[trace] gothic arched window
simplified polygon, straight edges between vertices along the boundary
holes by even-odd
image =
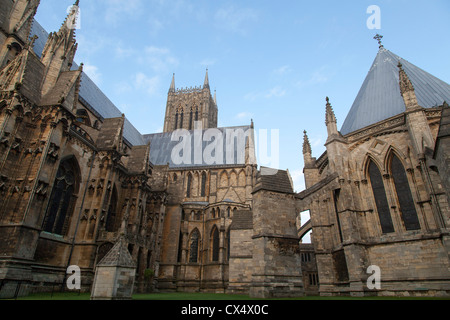
[[[184,112],[185,111],[181,110],[180,121],[180,129],[183,129],[184,116]]]
[[[405,226],[406,230],[420,230],[420,225],[414,202],[404,167],[401,162],[399,158],[394,154],[391,161],[391,171],[396,191],[399,204],[399,210]]]
[[[214,226],[212,231],[211,234],[211,241],[212,257],[212,261],[214,262],[218,262],[219,260],[219,251],[220,241],[219,232],[216,226]]]
[[[394,229],[391,216],[390,211],[389,205],[387,199],[382,175],[376,164],[372,161],[370,161],[368,171],[377,209],[380,222],[383,233],[389,233],[394,232]]]
[[[189,262],[192,263],[197,263],[198,261],[199,242],[200,238],[200,234],[197,228],[192,233],[190,239]]]
[[[190,112],[189,126],[189,130],[192,130],[193,128],[193,113],[192,108]]]
[[[175,117],[175,128],[173,129],[177,130],[178,128],[178,122],[179,114],[177,110]]]
[[[183,234],[184,233],[180,232],[179,239],[178,247],[178,251],[177,262],[182,262],[183,243]]]
[[[43,230],[50,233],[61,235],[66,235],[68,227],[68,222],[73,212],[76,199],[76,195],[78,192],[80,177],[78,167],[73,157],[64,161],[62,161],[59,167],[53,187],[46,213],[43,225]]]
[[[186,197],[189,198],[191,197],[192,180],[192,176],[189,172],[188,177],[187,184],[187,188]]]
[[[207,177],[205,172],[202,173],[201,190],[201,197],[205,197],[206,195],[206,183]]]

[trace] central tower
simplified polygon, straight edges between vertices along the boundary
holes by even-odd
[[[216,95],[212,96],[209,84],[208,70],[207,69],[203,87],[194,87],[178,89],[175,88],[175,76],[174,74],[168,95],[164,126],[164,132],[170,132],[178,129],[195,130],[194,123],[201,120],[203,130],[204,129],[217,127],[218,111]]]

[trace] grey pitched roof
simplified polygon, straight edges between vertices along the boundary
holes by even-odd
[[[122,113],[98,87],[83,71],[81,79],[81,86],[79,95],[80,101],[84,104],[97,116],[102,119],[122,117]],[[35,19],[32,25],[31,36],[35,35],[39,38],[35,41],[34,48],[35,53],[40,57],[45,46],[48,37],[48,33]],[[124,131],[124,137],[132,146],[141,145],[146,145],[140,132],[125,118]],[[78,65],[74,63],[71,70],[78,70]]]
[[[401,62],[406,73],[410,79],[414,87],[419,105],[425,108],[430,108],[440,106],[446,101],[450,101],[450,85],[428,73],[386,49],[381,47],[369,72],[341,129],[341,133],[345,135],[368,126],[405,112],[405,105],[400,93],[399,82],[399,72],[398,63]]]
[[[151,143],[150,150],[150,160],[153,165],[167,165],[171,168],[209,167],[214,166],[233,166],[245,164],[245,146],[249,137],[245,135],[245,140],[240,140],[232,137],[232,133],[250,133],[251,126],[238,126],[236,127],[214,128],[215,132],[221,135],[223,139],[216,151],[222,152],[222,156],[217,158],[217,161],[209,162],[207,158],[202,156],[200,161],[195,161],[195,155],[210,155],[215,158],[215,151],[205,149],[213,143],[209,141],[202,141],[206,139],[196,139],[194,131],[186,131],[189,133],[188,138],[189,143],[187,149],[191,154],[190,161],[185,161],[188,163],[178,163],[172,156],[172,151],[177,151],[176,147],[181,145],[178,139],[174,139],[172,142],[173,132],[144,135],[144,140]],[[205,133],[210,129],[202,130],[202,136],[205,137]],[[201,142],[197,149],[196,140]]]

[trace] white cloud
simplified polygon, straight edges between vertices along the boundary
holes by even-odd
[[[236,115],[236,118],[240,120],[249,119],[253,116],[253,114],[248,112],[241,112]]]
[[[327,71],[328,67],[327,66],[323,66],[313,71],[310,76],[309,79],[305,80],[301,80],[297,82],[297,87],[302,87],[314,85],[321,84],[328,82],[330,79],[331,75],[329,71]]]
[[[83,70],[89,77],[92,81],[98,85],[101,83],[102,74],[99,71],[98,67],[88,64],[84,64],[83,66]]]
[[[144,90],[146,92],[150,95],[153,95],[158,92],[158,91],[160,84],[160,80],[158,76],[150,77],[149,77],[143,73],[140,72],[135,75],[134,82],[136,89],[140,90]]]
[[[267,98],[278,97],[282,97],[286,94],[286,90],[284,89],[280,86],[276,86],[269,90],[269,92],[264,96]]]
[[[282,66],[274,70],[273,73],[277,75],[284,75],[290,72],[291,70],[290,66],[286,65]]]
[[[250,101],[252,102],[262,98],[265,99],[275,98],[279,98],[285,96],[287,92],[284,88],[280,86],[276,86],[266,91],[263,91],[259,92],[255,91],[247,93],[244,97],[245,100]]]
[[[247,28],[249,23],[255,23],[258,19],[258,13],[254,9],[246,8],[237,8],[233,6],[228,7],[219,9],[215,15],[216,26],[221,29],[244,35],[247,33]]]
[[[179,63],[178,59],[174,56],[168,48],[161,48],[153,46],[149,46],[144,49],[144,54],[139,57],[140,62],[146,64],[152,68],[156,72],[164,72],[171,71],[168,69],[175,69]]]

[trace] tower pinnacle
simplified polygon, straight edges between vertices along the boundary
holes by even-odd
[[[203,88],[206,89],[206,88],[208,89],[210,88],[209,83],[208,68],[206,70],[206,74]]]

